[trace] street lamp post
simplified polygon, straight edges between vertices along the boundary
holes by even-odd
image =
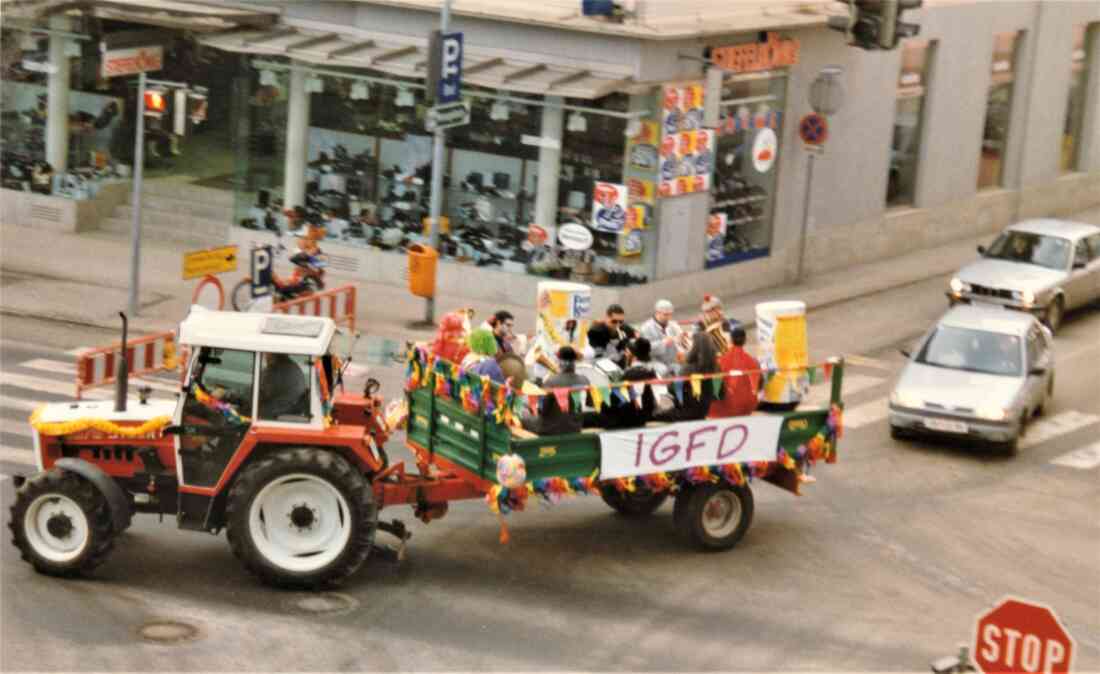
[[[439,125],[434,132],[433,154],[431,180],[430,213],[430,245],[433,250],[438,252],[440,243],[440,220],[442,212],[443,194],[444,159],[446,142],[446,130]],[[453,0],[443,0],[441,11],[440,26],[440,34],[446,34],[449,29],[451,4]],[[429,325],[434,324],[435,305],[434,294],[426,299],[425,312],[425,323]],[[428,91],[429,98],[433,100],[436,92]]]

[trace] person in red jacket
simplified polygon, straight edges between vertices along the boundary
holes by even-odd
[[[719,365],[722,371],[740,370],[749,374],[724,378],[722,398],[711,403],[708,417],[717,417],[741,416],[750,414],[756,409],[761,378],[759,362],[743,348],[747,337],[745,331],[740,325],[733,327],[731,332],[732,346],[719,357]]]

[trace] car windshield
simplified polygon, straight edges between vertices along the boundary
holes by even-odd
[[[1005,376],[1019,376],[1022,369],[1022,340],[1015,335],[959,327],[940,325],[935,330],[923,347],[915,360],[919,363],[940,367]]]
[[[987,257],[1033,264],[1052,269],[1062,270],[1067,269],[1071,246],[1069,240],[1059,237],[1042,235],[1029,232],[1009,230],[1004,232],[995,240],[986,253]]]

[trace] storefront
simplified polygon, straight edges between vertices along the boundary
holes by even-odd
[[[149,87],[145,99],[143,150],[148,174],[175,172],[181,159],[203,152],[192,144],[213,126],[224,129],[228,120],[227,87],[223,86],[232,72],[210,54],[199,54],[193,31],[232,29],[242,24],[265,25],[275,18],[270,10],[221,9],[184,2],[173,3],[171,18],[158,18],[153,29],[143,25],[158,4],[121,0],[109,6],[75,2],[59,8],[47,2],[23,2],[5,14],[0,100],[2,117],[0,146],[6,222],[15,220],[73,230],[92,228],[127,197],[133,168],[138,104],[136,72],[145,70],[163,84]],[[213,86],[219,95],[208,96]]]
[[[704,80],[639,81],[632,66],[601,64],[600,69],[538,63],[536,54],[486,49],[467,38],[464,97],[471,109],[471,122],[447,132],[440,252],[443,262],[539,277],[570,279],[600,286],[628,286],[767,256],[772,246],[788,67],[798,62],[798,41],[774,32],[731,39],[707,50],[707,59],[725,74],[710,93]],[[281,24],[263,32],[240,32],[203,39],[210,47],[247,55],[249,104],[240,111],[251,140],[237,165],[239,239],[256,240],[247,230],[282,235],[296,223],[284,212],[299,206],[324,225],[329,247],[349,270],[395,266],[374,253],[402,254],[409,245],[428,243],[432,135],[424,126],[427,110],[421,78],[426,55],[420,41],[285,17]],[[701,242],[684,261],[666,238]],[[679,208],[661,202],[697,203],[686,222]],[[704,120],[707,96],[715,99],[716,116]],[[295,108],[296,85],[303,96]]]

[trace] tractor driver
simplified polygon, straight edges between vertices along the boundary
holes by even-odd
[[[287,354],[277,353],[265,353],[260,381],[259,418],[269,420],[276,420],[282,415],[309,416],[308,386],[302,370]]]

